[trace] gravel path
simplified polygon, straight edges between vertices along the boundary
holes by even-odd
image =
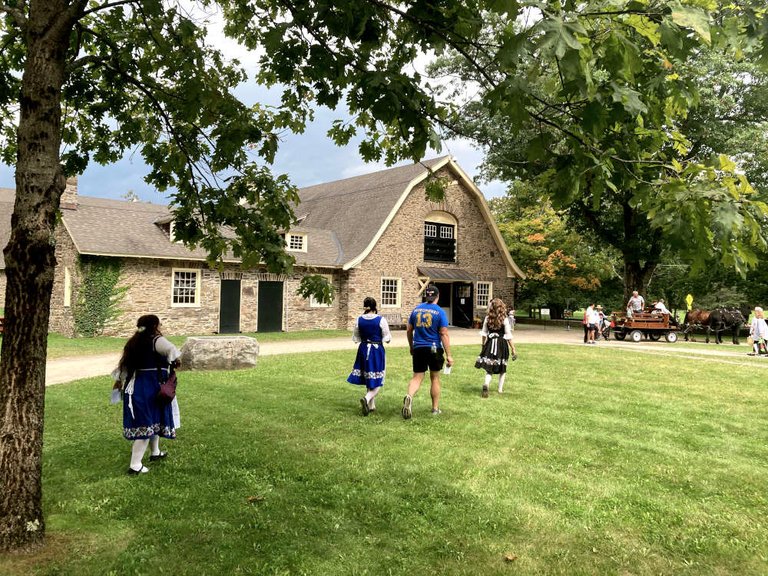
[[[639,353],[682,356],[689,358],[703,358],[714,361],[768,368],[768,359],[746,356],[748,349],[745,343],[737,347],[729,343],[718,346],[707,345],[702,342],[669,344],[663,341],[633,343],[626,341],[608,340],[589,347],[597,351],[601,348],[618,348]],[[54,359],[47,362],[46,371],[46,385],[59,384],[79,379],[110,374],[119,361],[119,353],[105,354]],[[555,327],[518,324],[515,330],[515,343],[522,344],[584,345],[581,324],[574,323],[572,330]],[[356,346],[349,337],[327,338],[329,339],[260,343],[260,355],[273,355],[290,353],[341,350],[354,351]],[[480,345],[479,331],[474,329],[450,328],[451,345]],[[406,334],[404,330],[393,331],[393,340],[389,347],[407,347]]]

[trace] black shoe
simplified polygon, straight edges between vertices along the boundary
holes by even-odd
[[[482,399],[483,398],[488,398],[489,394],[489,390],[488,386],[483,386],[481,394]]]
[[[150,455],[150,461],[156,461],[164,459],[168,456],[168,452],[160,452],[159,454],[155,455]]]
[[[149,469],[143,466],[142,467],[142,468],[138,470],[129,467],[128,472],[127,470],[128,475],[137,475],[144,474],[149,472]]]
[[[370,408],[369,408],[367,400],[364,397],[360,399],[360,402],[362,410],[362,415],[367,417],[370,412]]]

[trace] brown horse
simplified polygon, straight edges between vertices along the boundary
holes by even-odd
[[[737,308],[730,308],[720,307],[710,311],[699,309],[694,309],[687,312],[683,324],[683,332],[686,340],[694,341],[693,333],[696,328],[706,329],[706,342],[709,343],[710,335],[713,331],[715,335],[715,342],[719,344],[722,343],[722,332],[729,330],[732,332],[733,344],[739,344],[738,338],[741,328],[746,321],[742,313]]]

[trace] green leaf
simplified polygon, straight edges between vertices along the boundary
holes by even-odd
[[[689,6],[684,6],[677,2],[672,4],[671,16],[674,23],[681,27],[693,29],[706,44],[711,44],[711,34],[709,20],[709,15],[703,9]]]

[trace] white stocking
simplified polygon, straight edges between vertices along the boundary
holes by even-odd
[[[489,373],[486,373],[483,387],[486,388],[488,388],[490,384],[492,377],[493,376]]]
[[[368,391],[365,396],[366,401],[370,409],[375,409],[375,398],[381,390],[381,387],[377,387],[369,390]]]
[[[154,435],[150,440],[151,455],[156,456],[160,454],[159,441],[159,435]]]
[[[503,388],[506,374],[502,373],[499,377],[498,392],[501,393],[503,392]]]
[[[147,447],[149,443],[149,439],[138,439],[133,441],[130,467],[135,470],[140,470],[142,467],[142,460]]]

